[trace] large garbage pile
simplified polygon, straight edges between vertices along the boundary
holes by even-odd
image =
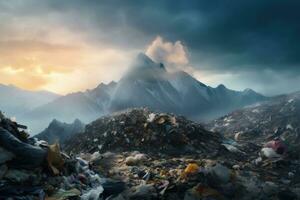
[[[61,152],[58,144],[49,145],[45,142],[29,138],[29,135],[25,132],[26,127],[8,119],[0,111],[0,199],[23,200],[41,200],[45,199],[52,200],[77,199],[97,199],[101,196],[105,197],[120,193],[124,188],[124,184],[121,182],[112,181],[101,177],[90,169],[88,162],[78,157],[71,157]]]
[[[183,118],[168,114],[155,113],[145,109],[134,109],[97,120],[86,127],[86,132],[75,136],[66,143],[67,150],[77,154],[89,162],[93,171],[103,175],[126,183],[126,190],[113,199],[115,200],[156,199],[178,200],[182,199],[186,200],[209,199],[215,200],[224,199],[248,200],[253,199],[273,199],[277,200],[294,199],[300,199],[300,161],[291,157],[284,142],[278,138],[262,144],[249,141],[239,142],[229,139],[223,138],[219,135],[205,130],[202,126]]]
[[[103,117],[86,126],[85,132],[74,137],[66,143],[66,149],[77,153],[82,151],[89,152],[93,152],[97,150],[101,152],[112,151],[117,151],[121,152],[126,151],[132,151],[136,150],[149,153],[162,153],[179,155],[187,153],[214,154],[221,146],[222,137],[218,134],[207,131],[200,125],[188,120],[183,117],[178,117],[172,114],[156,113],[152,112],[147,109],[132,109],[127,111],[109,116]]]
[[[72,152],[70,156],[62,152],[58,144],[50,145],[45,142],[29,138],[24,126],[18,124],[0,115],[0,199],[30,200],[34,199],[61,200],[72,199],[95,200],[161,200],[247,200],[256,199],[293,200],[300,199],[300,160],[290,156],[287,145],[279,138],[273,139],[262,145],[249,142],[242,142],[223,138],[219,135],[205,130],[199,125],[183,118],[168,114],[153,113],[145,109],[136,109],[99,119],[88,126],[92,131],[73,136],[67,143],[68,151]],[[175,136],[179,141],[167,138],[172,136],[172,127],[181,137]],[[161,137],[157,136],[154,141],[146,137],[148,132],[151,137],[156,132],[160,133]],[[121,132],[128,126],[135,134]],[[112,131],[119,131],[126,136],[121,136]],[[179,150],[174,150],[177,144]]]
[[[236,111],[212,122],[207,126],[210,130],[219,132],[229,137],[234,138],[237,140],[254,140],[258,142],[264,142],[270,139],[279,138],[284,141],[290,146],[299,146],[300,138],[300,92],[271,99],[270,101]]]

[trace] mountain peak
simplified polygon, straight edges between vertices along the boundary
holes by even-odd
[[[243,92],[248,93],[257,93],[255,91],[249,88],[247,88],[243,90]]]
[[[249,88],[247,88],[243,90],[242,93],[246,95],[254,95],[263,96],[253,90]]]
[[[166,71],[166,69],[163,63],[159,63],[159,68],[165,71]]]
[[[225,85],[223,84],[219,84],[217,87],[217,89],[227,89]]]
[[[77,118],[73,121],[73,123],[71,124],[76,125],[80,125],[84,126],[84,123],[80,120]]]
[[[145,54],[143,53],[139,53],[136,58],[135,62],[133,63],[137,66],[146,66],[155,64],[155,62],[149,57]]]
[[[60,120],[54,119],[50,122],[49,127],[56,127],[61,125],[63,123],[59,121]]]
[[[151,77],[158,77],[162,75],[166,70],[163,64],[154,62],[153,60],[143,53],[139,53],[134,61],[131,66],[131,67],[128,71],[122,78],[123,79],[137,80],[138,79],[148,79]]]

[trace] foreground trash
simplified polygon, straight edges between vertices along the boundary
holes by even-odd
[[[1,140],[8,138],[9,143],[16,140],[18,149],[26,148],[22,155],[22,159],[19,155],[20,151],[12,150],[11,145],[0,145],[0,199],[8,199],[27,200],[36,199],[59,200],[72,199],[95,200],[199,200],[249,200],[256,199],[293,200],[300,199],[300,163],[298,157],[293,157],[284,142],[275,138],[260,144],[243,141],[235,141],[229,138],[223,138],[219,134],[207,131],[197,124],[186,119],[169,114],[154,113],[144,109],[136,109],[100,119],[87,126],[89,131],[84,134],[75,135],[66,145],[68,152],[73,152],[68,155],[62,152],[58,144],[49,145],[44,142],[28,138],[18,125],[3,117],[2,116],[0,126],[3,133]],[[24,159],[28,152],[34,153],[28,158],[37,157],[37,162],[30,163]]]
[[[146,109],[134,109],[108,117],[101,118],[88,125],[85,133],[73,137],[66,145],[68,151],[76,153],[89,162],[93,171],[103,175],[125,183],[126,189],[111,199],[118,200],[153,199],[176,200],[190,200],[207,199],[214,200],[223,199],[230,200],[273,199],[277,200],[294,199],[300,199],[300,160],[292,158],[283,141],[275,139],[256,144],[249,141],[238,142],[231,139],[221,137],[219,134],[208,132],[199,125],[183,118],[172,115],[151,112]],[[275,157],[265,155],[276,155]]]
[[[300,199],[299,172],[288,165],[286,169],[282,169],[285,164],[278,160],[269,160],[264,157],[259,166],[250,162],[240,162],[230,157],[226,159],[222,158],[207,159],[203,159],[197,156],[183,155],[176,157],[172,155],[143,154],[148,158],[142,162],[128,163],[128,157],[133,158],[142,153],[136,151],[117,153],[107,152],[102,154],[98,152],[92,154],[88,153],[80,154],[84,157],[89,159],[92,169],[97,172],[106,176],[126,183],[126,190],[113,198],[111,199],[131,199],[165,199],[170,200],[221,199],[232,199],[239,200],[262,199]]]
[[[79,157],[71,157],[61,152],[59,144],[48,145],[46,142],[39,141],[29,138],[27,133],[23,130],[27,127],[18,124],[4,117],[0,111],[0,199],[26,200],[37,199],[59,200],[72,199],[93,199],[106,198],[112,195],[116,195],[125,189],[124,183],[117,181],[112,181],[99,176],[100,175],[91,170],[88,162]]]

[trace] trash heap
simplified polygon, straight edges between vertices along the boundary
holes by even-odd
[[[284,158],[286,152],[280,150],[282,147],[278,141],[276,143],[272,141],[265,146],[254,158],[249,157],[247,161],[239,161],[234,159],[234,156],[208,158],[204,159],[196,155],[183,155],[179,156],[147,154],[136,151],[115,153],[111,152],[101,153],[97,151],[93,153],[81,153],[80,156],[89,161],[92,169],[97,172],[106,176],[126,183],[126,190],[112,199],[117,200],[163,199],[168,200],[199,200],[203,199],[220,200],[234,200],[269,199],[284,200],[288,199],[295,200],[300,198],[300,185],[299,162],[292,163]],[[238,151],[233,154],[239,154]],[[246,153],[244,157],[248,157]]]
[[[273,98],[269,101],[256,105],[238,110],[218,119],[213,121],[207,125],[207,128],[212,131],[220,132],[226,136],[236,140],[250,140],[261,143],[277,137],[284,141],[289,145],[299,149],[300,135],[300,92],[287,95],[285,95]]]
[[[58,144],[49,145],[45,142],[29,138],[24,126],[18,124],[0,115],[0,199],[30,200],[34,199],[61,200],[72,199],[95,200],[189,200],[249,200],[256,199],[293,200],[300,199],[300,160],[289,151],[289,146],[279,138],[270,139],[262,144],[223,138],[218,134],[207,131],[195,123],[180,117],[169,114],[154,113],[146,109],[134,109],[125,112],[102,118],[87,126],[86,136],[82,134],[74,135],[66,144],[68,155],[62,152]]]
[[[61,151],[58,144],[49,145],[43,141],[39,141],[35,139],[31,139],[25,130],[27,127],[19,124],[7,118],[0,112],[0,199],[27,200],[41,200],[45,199],[52,200],[79,199],[99,199],[100,197],[106,197],[120,193],[124,188],[124,183],[103,178],[90,169],[89,163],[79,157],[70,157]]]
[[[300,199],[300,161],[291,157],[288,147],[279,138],[262,143],[257,143],[250,141],[235,141],[229,138],[223,138],[218,134],[204,130],[202,126],[178,116],[152,112],[146,109],[133,109],[124,112],[101,118],[87,125],[85,133],[76,135],[66,143],[66,150],[78,155],[89,163],[92,170],[107,177],[124,182],[126,186],[124,191],[111,199],[116,200],[162,199],[169,200],[186,200],[209,199],[213,200],[226,199],[230,200],[271,199],[281,200],[290,199]]]
[[[120,152],[127,151],[135,151],[135,150],[147,153],[155,153],[172,154],[177,155],[194,153],[207,155],[216,153],[221,144],[222,138],[219,134],[207,131],[200,125],[187,119],[170,114],[152,112],[147,109],[133,109],[110,116],[103,117],[86,126],[85,132],[74,137],[66,143],[66,150],[78,153],[83,151],[91,153],[97,151],[103,152],[110,151]]]

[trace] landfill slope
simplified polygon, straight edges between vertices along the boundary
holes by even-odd
[[[72,137],[66,144],[67,154],[62,151],[59,144],[51,144],[31,138],[26,131],[26,126],[14,122],[0,114],[0,199],[34,200],[38,199],[55,200],[79,199],[86,200],[207,200],[247,200],[256,199],[295,200],[300,199],[300,162],[297,151],[291,152],[289,147],[280,139],[268,140],[265,144],[251,141],[235,141],[221,136],[217,133],[206,131],[201,125],[172,114],[150,112],[146,109],[133,109],[102,118],[88,125],[87,132]]]
[[[150,112],[148,109],[132,109],[109,116],[103,117],[87,125],[84,132],[71,138],[70,140],[66,142],[66,150],[76,153],[81,152],[91,152],[98,151],[102,152],[111,151],[117,152],[130,151],[139,151],[147,153],[158,153],[173,154],[177,155],[190,153],[199,154],[214,154],[221,146],[222,138],[219,134],[207,131],[199,124],[189,120],[183,117],[179,117],[171,114]]]
[[[208,129],[219,132],[229,137],[239,139],[263,141],[273,138],[279,137],[280,138],[288,143],[295,144],[299,147],[300,137],[300,91],[292,94],[275,97],[268,101],[260,104],[235,111],[209,123],[207,126]]]
[[[125,182],[126,190],[113,199],[127,199],[131,200],[138,199],[199,200],[203,199],[228,200],[275,199],[280,200],[291,199],[295,200],[300,198],[300,161],[296,151],[294,151],[278,138],[257,142],[253,140],[234,141],[230,138],[224,137],[217,133],[208,131],[198,124],[182,117],[171,114],[153,112],[147,109],[141,108],[139,109],[132,109],[101,118],[87,125],[84,133],[75,136],[66,142],[65,150],[71,154],[78,155],[89,162],[93,170],[105,176]]]

